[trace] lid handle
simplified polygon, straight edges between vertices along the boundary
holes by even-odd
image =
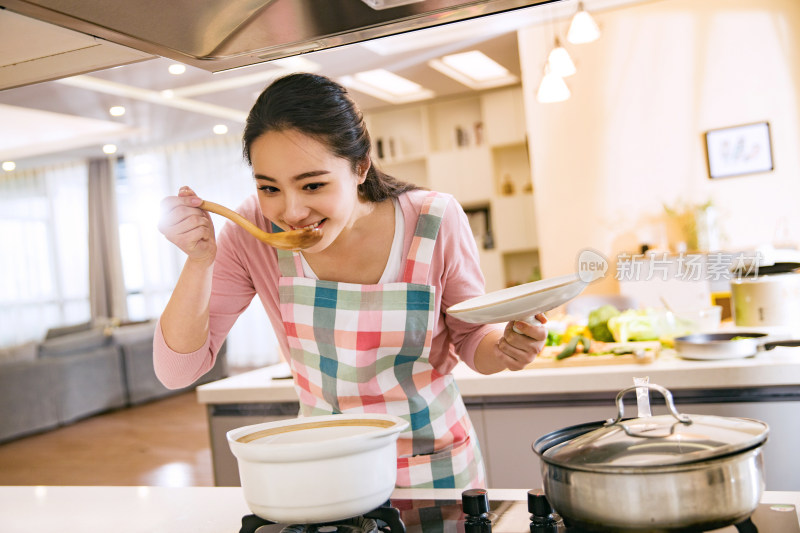
[[[615,419],[610,419],[605,422],[604,426],[620,425],[627,435],[634,437],[656,437],[656,435],[633,432],[626,424],[621,423],[624,412],[624,407],[623,398],[626,393],[639,389],[644,388],[655,390],[661,393],[664,397],[667,408],[675,419],[679,422],[688,425],[693,423],[689,416],[678,412],[675,406],[671,392],[667,389],[659,385],[648,383],[641,383],[622,390],[616,395],[617,415]],[[670,428],[669,434],[674,434],[675,425],[673,424]],[[657,437],[663,437],[663,435],[657,435]]]

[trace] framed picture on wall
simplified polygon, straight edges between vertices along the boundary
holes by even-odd
[[[764,122],[710,130],[705,135],[709,175],[711,179],[730,177],[772,171],[773,167],[769,122]]]

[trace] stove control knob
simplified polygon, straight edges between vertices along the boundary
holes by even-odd
[[[550,516],[554,511],[543,491],[540,489],[528,491],[528,510],[533,516],[545,518]]]
[[[554,513],[554,510],[547,499],[543,491],[539,490],[532,490],[528,491],[528,510],[531,514],[530,533],[557,533],[559,529],[560,517]]]
[[[468,517],[485,518],[489,510],[488,492],[484,489],[469,489],[462,492],[462,507],[463,511]]]

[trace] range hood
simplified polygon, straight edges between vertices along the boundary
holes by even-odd
[[[165,57],[212,72],[216,72],[309,52],[503,12],[558,0],[211,0],[25,0],[0,0],[0,5],[10,11],[147,53]]]

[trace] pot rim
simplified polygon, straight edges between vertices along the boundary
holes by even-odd
[[[317,459],[347,455],[384,445],[386,439],[397,439],[398,435],[409,426],[409,422],[394,415],[380,413],[368,414],[345,414],[310,416],[262,423],[239,427],[225,433],[231,450],[240,459],[240,455],[257,456],[260,462],[284,462],[288,460],[306,461],[312,458]],[[259,433],[279,434],[291,431],[302,431],[330,427],[339,427],[349,425],[372,427],[371,431],[328,438],[322,441],[308,442],[272,442],[261,437],[245,442],[240,439]],[[345,422],[372,421],[380,421],[386,424],[341,424]],[[292,426],[307,426],[293,430]]]

